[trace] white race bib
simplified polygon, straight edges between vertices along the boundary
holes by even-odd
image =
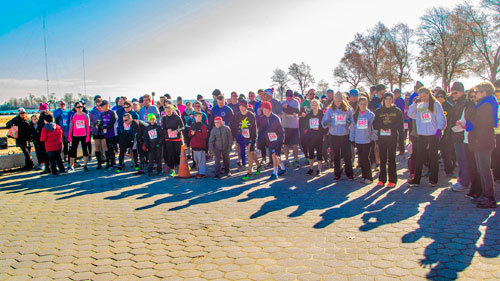
[[[380,132],[380,136],[391,136],[391,129],[381,129]]]
[[[421,119],[422,123],[430,123],[431,121],[432,115],[429,111],[425,111],[421,113]]]
[[[177,138],[177,131],[173,130],[168,134],[169,138]]]
[[[270,133],[268,133],[268,137],[270,142],[274,142],[278,140],[278,137],[276,133],[272,132]]]
[[[363,130],[368,128],[368,120],[366,119],[358,119],[357,124],[357,129]]]
[[[63,119],[63,126],[67,126],[67,119]]]
[[[154,130],[150,130],[148,131],[149,137],[152,141],[153,140],[157,138],[157,133],[156,129],[152,129]]]
[[[310,121],[310,129],[318,129],[319,127],[319,119],[317,118],[311,118]]]
[[[409,126],[407,122],[404,122],[404,130],[408,130]]]
[[[243,137],[246,138],[250,138],[250,132],[248,128],[242,128],[241,132]]]
[[[130,125],[129,125],[125,123],[124,124],[124,130],[128,131],[129,129],[130,131]]]
[[[85,127],[85,121],[83,120],[76,120],[76,128],[79,129],[84,129]]]
[[[345,125],[346,123],[346,115],[342,114],[340,115],[335,115],[336,117],[335,116],[336,125]]]

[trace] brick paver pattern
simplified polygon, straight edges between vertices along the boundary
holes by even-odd
[[[334,182],[331,168],[323,177],[305,176],[307,168],[289,169],[287,175],[274,182],[267,182],[269,170],[247,182],[240,181],[243,171],[228,179],[179,180],[135,175],[130,169],[121,174],[111,174],[95,170],[93,162],[88,173],[78,172],[58,177],[40,176],[38,172],[5,174],[0,181],[0,280],[69,280],[154,280],[158,279],[173,280],[415,280],[423,279],[444,280],[450,279],[473,280],[500,280],[500,214],[494,211],[476,209],[462,193],[453,193],[449,187],[452,182],[441,175],[439,188],[430,188],[424,178],[420,187],[408,187],[403,184],[407,173],[405,159],[398,157],[400,181],[395,189],[381,188],[345,180]]]

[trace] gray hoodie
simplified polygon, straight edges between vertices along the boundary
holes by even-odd
[[[215,126],[212,128],[209,139],[209,144],[208,148],[210,149],[223,150],[226,154],[226,152],[229,153],[231,149],[233,139],[231,129],[226,125],[222,125],[222,126],[218,128]]]
[[[442,107],[439,102],[435,101],[434,106],[434,112],[430,112],[428,108],[428,102],[413,103],[410,107],[408,111],[408,116],[416,121],[416,127],[418,135],[428,136],[435,135],[437,130],[444,130],[447,124],[447,120]]]
[[[354,122],[350,129],[350,141],[354,142],[357,144],[367,144],[373,141],[377,140],[377,136],[376,132],[373,127],[373,123],[375,115],[371,110],[367,110],[363,113],[359,112],[358,118]]]
[[[322,122],[322,126],[329,129],[329,135],[342,136],[349,135],[349,128],[353,121],[353,116],[352,109],[348,108],[348,111],[343,111],[340,109],[332,110],[332,108],[329,108],[323,117]]]

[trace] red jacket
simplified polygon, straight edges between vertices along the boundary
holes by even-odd
[[[62,140],[63,132],[60,126],[54,123],[47,123],[43,128],[41,132],[40,139],[40,141],[44,142],[46,151],[49,152],[60,151],[62,148]]]
[[[189,137],[191,137],[190,144],[191,148],[194,150],[207,150],[207,148],[208,130],[206,125],[202,123],[194,123],[190,126],[189,131]],[[193,135],[192,133],[194,130],[195,134]]]

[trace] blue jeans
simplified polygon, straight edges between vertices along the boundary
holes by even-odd
[[[454,146],[455,146],[456,158],[458,163],[459,169],[459,181],[462,186],[469,186],[470,182],[469,166],[467,158],[466,148],[466,144],[464,143],[455,143]]]

